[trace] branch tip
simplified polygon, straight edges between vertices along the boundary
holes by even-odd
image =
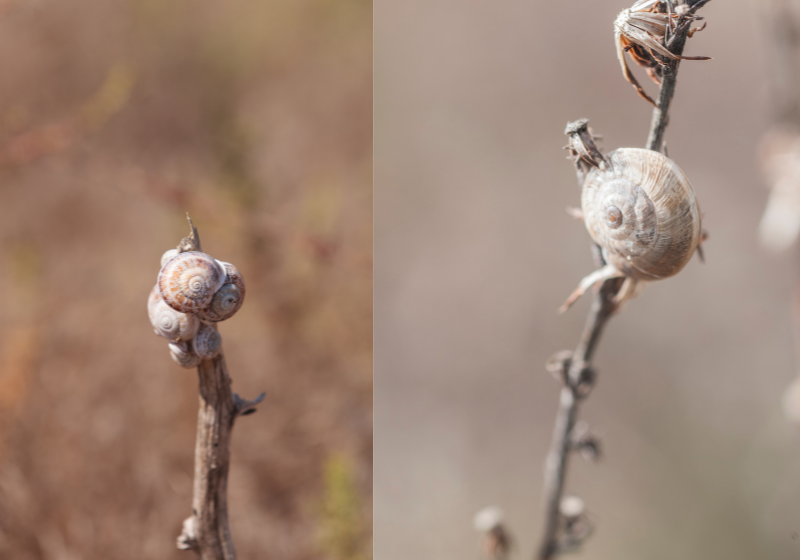
[[[255,413],[257,410],[256,406],[264,400],[266,393],[262,392],[255,400],[249,400],[243,399],[236,393],[233,394],[235,409],[235,414],[241,416],[249,415]]]

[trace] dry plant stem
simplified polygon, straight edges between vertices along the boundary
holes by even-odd
[[[264,395],[253,401],[246,401],[231,392],[231,382],[222,351],[214,359],[202,361],[197,368],[199,381],[199,405],[195,454],[195,466],[193,490],[192,515],[184,521],[183,530],[177,541],[178,548],[184,550],[194,550],[201,560],[235,560],[236,556],[228,520],[227,499],[227,481],[229,469],[231,434],[235,419],[239,415],[251,413]],[[191,234],[182,240],[178,247],[179,252],[192,251],[201,251],[200,239],[190,219]]]
[[[669,111],[671,102],[674,96],[678,70],[681,59],[671,60],[656,55],[666,64],[663,68],[662,82],[657,106],[653,111],[651,126],[646,145],[647,149],[662,152],[665,131],[669,123]],[[675,33],[666,45],[673,54],[682,55],[685,45],[689,30],[688,25],[686,28]],[[696,0],[690,3],[692,13],[708,2],[709,0]]]
[[[586,322],[580,342],[571,357],[561,393],[551,448],[545,465],[544,503],[545,525],[540,547],[536,559],[549,560],[559,553],[560,504],[562,500],[569,457],[572,449],[571,437],[577,418],[578,406],[583,395],[578,392],[582,374],[591,368],[591,362],[606,323],[616,310],[613,300],[621,287],[620,279],[615,278],[604,282],[596,296]],[[679,60],[671,61],[664,71],[658,105],[654,110],[647,145],[648,149],[659,151],[663,144],[664,133],[669,122],[669,109],[675,90]],[[688,31],[687,26],[675,34],[667,45],[674,54],[682,54]],[[691,3],[693,11],[705,4],[708,0]],[[595,254],[601,262],[599,248],[595,247]],[[578,167],[578,179],[582,187],[581,172]]]

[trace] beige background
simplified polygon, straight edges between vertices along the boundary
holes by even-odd
[[[166,341],[153,334],[145,304],[158,275],[160,255],[188,233],[185,215],[190,212],[207,253],[237,265],[248,287],[242,310],[219,326],[235,392],[248,399],[267,392],[257,414],[237,420],[232,439],[229,502],[231,530],[241,560],[365,559],[371,550],[372,384],[371,3],[367,0],[70,0],[0,1],[0,471],[0,558],[4,560],[188,560],[195,555],[174,548],[183,520],[190,515],[197,408],[197,376],[171,362]]]
[[[542,467],[550,440],[559,389],[542,365],[553,352],[576,345],[587,311],[588,299],[561,317],[554,312],[592,266],[585,229],[563,212],[580,201],[571,163],[564,159],[564,123],[587,116],[607,149],[645,144],[651,111],[621,77],[612,42],[612,21],[626,3],[590,0],[484,2],[456,0],[410,0],[403,2],[378,1],[375,7],[376,316],[375,463],[375,557],[383,560],[479,558],[478,539],[471,518],[483,505],[501,505],[517,541],[516,558],[529,558],[539,534]],[[787,559],[800,557],[800,496],[800,433],[782,417],[780,396],[797,372],[789,302],[798,277],[796,249],[777,257],[760,249],[755,232],[767,195],[757,167],[756,147],[769,122],[769,46],[762,1],[717,0],[702,10],[709,27],[690,42],[686,54],[710,55],[714,61],[683,63],[667,140],[669,152],[694,183],[711,237],[706,246],[707,265],[695,260],[676,278],[649,286],[609,327],[596,359],[600,383],[580,414],[603,436],[607,457],[596,467],[575,458],[567,482],[568,492],[582,496],[597,528],[583,555],[595,559]]]

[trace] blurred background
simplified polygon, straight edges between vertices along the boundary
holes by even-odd
[[[160,256],[188,234],[187,211],[198,228],[205,251],[241,269],[249,290],[243,309],[220,327],[234,391],[247,398],[268,394],[257,414],[237,420],[233,438],[229,492],[230,525],[240,558],[307,559],[366,559],[371,550],[372,353],[372,5],[366,0],[214,1],[113,0],[109,2],[4,0],[0,6],[0,326],[0,559],[175,559],[193,556],[174,547],[183,520],[190,515],[197,399],[197,375],[172,363],[165,341],[152,333],[145,304],[158,272]]]
[[[472,516],[486,505],[502,506],[515,541],[514,558],[530,558],[540,537],[543,465],[550,443],[560,388],[543,366],[556,351],[575,348],[592,298],[584,298],[564,316],[555,312],[583,277],[594,269],[585,228],[565,213],[565,207],[580,205],[573,164],[565,159],[565,123],[586,116],[606,150],[645,145],[652,111],[623,78],[615,55],[612,22],[631,3],[587,0],[480,2],[411,0],[375,3],[376,360],[375,415],[375,555],[382,560],[482,558]],[[595,360],[600,379],[579,414],[603,440],[606,455],[597,466],[573,456],[565,493],[580,496],[596,529],[582,556],[595,559],[796,559],[800,554],[800,431],[786,416],[781,399],[799,370],[792,324],[792,297],[800,275],[797,246],[775,256],[760,246],[757,230],[769,193],[757,156],[761,140],[776,118],[775,35],[769,1],[715,0],[701,10],[709,26],[689,41],[685,54],[711,56],[714,60],[682,62],[667,138],[669,153],[694,184],[710,237],[705,247],[706,265],[695,259],[677,277],[651,285],[608,325]],[[657,89],[638,67],[634,71],[652,95]]]

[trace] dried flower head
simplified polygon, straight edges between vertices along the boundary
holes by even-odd
[[[632,7],[621,12],[614,23],[617,54],[625,79],[632,84],[640,96],[655,106],[655,101],[648,96],[631,72],[624,56],[626,51],[636,63],[645,68],[648,74],[655,83],[661,84],[662,67],[666,65],[668,60],[710,60],[710,57],[689,57],[672,53],[667,45],[670,39],[683,32],[695,21],[703,19],[694,14],[691,8],[683,3],[673,8],[672,0],[637,0]],[[704,26],[688,30],[689,37],[703,28]]]

